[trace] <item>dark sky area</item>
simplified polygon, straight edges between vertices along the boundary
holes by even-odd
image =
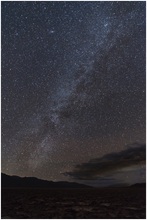
[[[140,2],[42,2],[18,2],[1,2],[2,20],[1,24],[2,48],[2,129],[2,172],[12,175],[27,176],[33,176],[44,179],[56,181],[75,181],[95,185],[105,185],[121,183],[131,183],[145,181],[145,111],[145,87],[146,29],[146,2]]]

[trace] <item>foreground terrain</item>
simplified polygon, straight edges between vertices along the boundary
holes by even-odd
[[[2,218],[6,219],[11,218],[19,219],[24,218],[34,219],[38,218],[43,219],[59,219],[69,218],[80,219],[84,218],[91,219],[102,219],[125,218],[130,218],[134,219],[137,218],[141,219],[141,218],[145,219],[146,208],[145,199],[146,194],[145,191],[145,187],[126,187],[122,188],[108,188],[96,189],[92,188],[84,189],[20,189],[14,189],[10,188],[2,189],[2,200],[1,204],[2,208]]]

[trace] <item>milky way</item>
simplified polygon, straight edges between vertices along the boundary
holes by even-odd
[[[145,143],[145,27],[145,2],[2,2],[2,171],[10,175],[31,176],[51,180],[65,180],[72,181],[71,177],[63,174],[72,171],[76,165],[86,162],[94,158],[99,158],[112,152],[123,151],[133,145]],[[134,181],[139,178],[144,181],[144,165],[133,170],[133,175],[128,171],[118,177],[122,181]]]

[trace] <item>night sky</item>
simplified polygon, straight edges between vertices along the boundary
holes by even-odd
[[[1,2],[2,20],[1,27],[2,44],[2,62],[1,66],[2,74],[2,98],[2,172],[10,175],[29,176],[56,181],[75,181],[95,185],[103,185],[140,182],[145,181],[145,115],[146,111],[145,106],[146,90],[145,85],[146,29],[146,2],[21,2]]]

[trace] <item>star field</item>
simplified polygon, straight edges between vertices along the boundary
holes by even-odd
[[[145,19],[145,2],[2,2],[2,96],[2,172],[12,175],[31,176],[51,180],[73,180],[70,176],[64,174],[72,171],[77,164],[84,163],[94,158],[100,158],[110,153],[123,151],[131,145],[145,143],[145,47],[146,37],[145,32],[146,28]],[[116,174],[116,179],[126,182],[135,182],[139,177],[141,182],[145,177],[145,165],[141,165],[134,170],[134,166],[131,171],[124,171],[120,174]]]

